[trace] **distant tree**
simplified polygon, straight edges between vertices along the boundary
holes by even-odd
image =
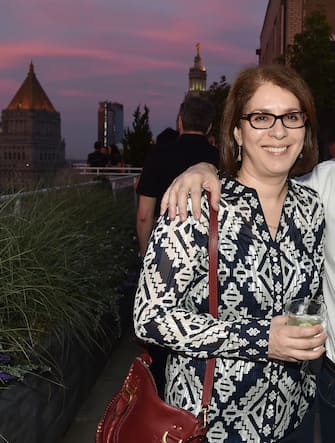
[[[143,166],[146,157],[151,148],[152,138],[152,134],[149,122],[149,109],[145,104],[143,114],[140,109],[140,105],[139,104],[133,114],[134,119],[132,125],[132,129],[128,128],[125,129],[123,141],[124,151],[124,158],[125,162],[139,167]]]
[[[297,70],[305,80],[309,86],[313,94],[317,110],[319,129],[319,143],[321,160],[328,159],[328,145],[335,140],[335,129],[334,125],[335,113],[335,44],[332,34],[332,29],[328,22],[325,14],[319,11],[315,11],[306,17],[303,31],[295,36],[294,43],[289,49],[287,56],[287,60],[291,66]]]
[[[221,139],[221,124],[226,100],[230,87],[230,86],[226,81],[226,76],[222,75],[219,82],[214,82],[210,85],[208,90],[204,94],[215,106],[216,110],[216,114],[213,123],[213,128],[211,132],[214,136],[217,143],[219,144]]]
[[[304,29],[301,33],[295,35],[294,44],[289,48],[287,56],[289,64],[299,72],[312,90],[317,107],[324,109],[330,109],[335,107],[335,44],[332,35],[332,29],[325,14],[319,11],[315,11],[305,18]]]

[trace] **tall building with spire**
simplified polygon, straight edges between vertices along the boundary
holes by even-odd
[[[198,95],[202,92],[206,91],[206,87],[207,73],[200,54],[200,43],[196,43],[196,50],[197,52],[194,58],[194,65],[189,70],[189,84],[188,95]]]
[[[61,122],[60,113],[56,111],[37,78],[34,71],[34,66],[31,61],[27,76],[9,104],[2,112],[0,139],[0,179],[18,179],[29,176],[39,178],[37,174],[53,171],[65,165],[65,143],[61,136]]]
[[[124,118],[123,105],[119,103],[115,102],[104,101],[99,103],[98,114],[98,140],[106,147],[116,144],[122,143],[124,128]]]

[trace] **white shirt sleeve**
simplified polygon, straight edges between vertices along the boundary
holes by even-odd
[[[328,338],[326,343],[327,355],[335,364],[335,324],[334,320],[335,316],[335,159],[320,163],[316,166],[311,173],[298,178],[297,181],[310,187],[316,190],[319,194],[325,210],[325,274],[323,284],[324,297],[327,306],[328,316],[328,321],[327,328]]]

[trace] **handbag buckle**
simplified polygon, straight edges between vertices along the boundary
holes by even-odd
[[[168,433],[170,432],[166,431],[163,435],[162,439],[162,443],[168,443],[167,437],[168,439]],[[176,442],[177,443],[183,443],[182,439],[181,439]]]

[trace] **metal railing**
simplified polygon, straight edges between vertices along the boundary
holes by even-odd
[[[79,172],[80,175],[95,177],[103,177],[107,178],[110,182],[113,190],[120,189],[126,187],[132,186],[136,188],[142,169],[141,167],[134,167],[126,165],[121,167],[114,166],[100,167],[94,167],[88,166],[83,163],[76,163],[72,165],[73,169]]]
[[[125,165],[120,167],[115,166],[95,167],[88,166],[83,163],[75,163],[71,165],[73,169],[79,170],[81,175],[103,175],[107,176],[122,175],[136,174],[140,174],[142,170],[142,167],[133,167],[129,165]]]
[[[134,192],[135,205],[137,200],[136,195],[136,187],[143,168],[126,166],[122,167],[89,167],[84,164],[78,163],[72,166],[72,169],[78,171],[80,175],[89,176],[86,178],[93,177],[106,177],[110,182],[113,194],[119,189],[128,188],[133,188]],[[85,181],[85,182],[46,187],[29,191],[21,191],[10,194],[0,194],[0,202],[11,200],[15,200],[14,209],[14,213],[20,213],[21,205],[21,199],[30,196],[41,193],[47,193],[51,191],[87,186],[97,185],[98,181],[95,180]]]
[[[134,167],[129,165],[119,166],[103,166],[105,167],[88,166],[84,163],[74,163],[71,168],[76,171],[81,175],[89,176],[94,177],[103,177],[107,178],[110,182],[113,190],[119,189],[131,186],[135,189],[137,185],[139,178],[141,174],[142,168]]]

